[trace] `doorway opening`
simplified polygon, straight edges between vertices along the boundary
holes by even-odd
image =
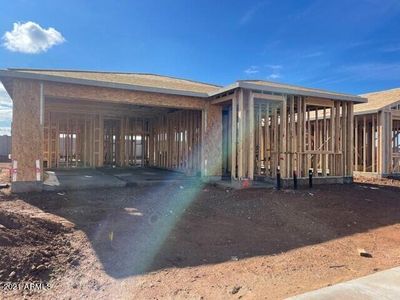
[[[231,131],[232,123],[231,110],[231,106],[222,109],[222,177],[231,179],[231,165],[232,161],[231,157],[232,153],[232,129]]]
[[[103,166],[116,166],[119,160],[120,144],[120,120],[114,119],[105,119],[104,122],[104,157]]]

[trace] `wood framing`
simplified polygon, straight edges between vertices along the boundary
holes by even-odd
[[[356,114],[354,120],[355,124],[354,129],[354,144],[355,150],[354,157],[354,170],[357,175],[377,177],[400,176],[400,89],[395,89],[376,93],[365,94],[369,101],[368,103],[355,106]]]
[[[232,125],[232,151],[237,150],[232,154],[231,171],[231,176],[234,180],[247,178],[252,180],[256,177],[275,178],[278,168],[283,178],[292,178],[294,173],[299,177],[307,177],[310,169],[315,176],[322,177],[334,176],[339,177],[351,177],[353,170],[353,102],[328,99],[315,99],[298,95],[271,96],[255,92],[238,89],[236,97],[232,98],[232,120],[236,121],[237,127]]]

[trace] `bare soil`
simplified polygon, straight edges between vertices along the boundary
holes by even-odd
[[[19,298],[23,296],[34,299],[76,299],[80,298],[97,299],[238,299],[280,299],[400,265],[400,188],[376,183],[372,184],[333,185],[308,189],[279,191],[262,189],[236,191],[209,186],[175,185],[80,191],[36,193],[13,195],[4,190],[0,195],[0,282],[45,282],[50,284],[50,289],[3,291],[0,298]],[[357,248],[363,248],[372,254],[372,258],[360,257]]]
[[[355,182],[363,184],[369,184],[376,185],[387,186],[400,187],[400,178],[373,178],[360,176],[355,178]]]

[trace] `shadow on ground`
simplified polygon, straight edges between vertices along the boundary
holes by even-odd
[[[170,267],[184,267],[220,263],[234,259],[276,254],[308,245],[316,244],[380,227],[400,222],[400,211],[399,188],[382,187],[375,185],[333,185],[298,191],[250,190],[235,191],[200,185],[193,182],[156,184],[149,187],[131,187],[112,189],[73,191],[62,193],[50,192],[25,194],[19,198],[47,212],[61,216],[76,224],[76,228],[85,232],[105,271],[114,278],[122,278]]]

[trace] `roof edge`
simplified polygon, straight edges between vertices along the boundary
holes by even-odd
[[[110,74],[135,75],[148,75],[161,77],[165,77],[171,79],[188,81],[188,82],[206,85],[212,86],[216,88],[221,88],[222,86],[220,85],[206,82],[200,81],[184,78],[167,75],[161,75],[153,73],[141,72],[133,72],[111,71],[88,70],[68,69],[52,69],[32,68],[7,68],[6,70],[21,72],[28,71],[39,71],[62,72],[85,73],[91,73]],[[57,75],[52,75],[55,76]]]
[[[289,87],[282,87],[264,86],[242,81],[238,81],[238,85],[243,88],[260,90],[286,94],[296,94],[305,96],[325,98],[335,100],[342,100],[355,102],[360,103],[364,103],[368,102],[368,99],[356,95],[344,94],[340,94],[332,92],[315,89],[311,89],[308,91],[298,89],[294,86],[293,88],[288,86]]]
[[[113,88],[129,90],[146,92],[161,93],[167,94],[184,96],[205,98],[209,97],[209,93],[194,92],[182,90],[164,88],[152,87],[138,85],[119,83],[114,83],[105,81],[101,81],[88,79],[80,79],[60,76],[43,74],[32,73],[12,70],[0,70],[0,76],[7,77],[25,79],[39,80],[71,84],[75,84],[86,85],[109,88]]]
[[[354,113],[352,114],[357,115],[363,115],[377,113],[383,109],[368,109],[370,110],[360,111],[354,111]]]

